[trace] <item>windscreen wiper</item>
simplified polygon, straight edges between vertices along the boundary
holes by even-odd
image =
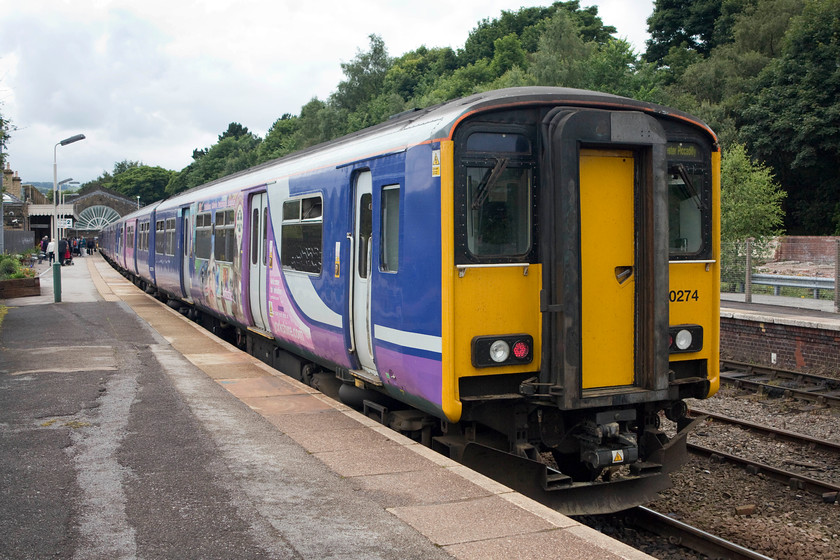
[[[683,182],[690,196],[694,201],[697,208],[701,210],[706,209],[705,204],[694,186],[692,181],[684,165],[680,163],[672,166],[669,170],[670,173],[677,174]]]
[[[497,158],[496,163],[492,169],[488,169],[478,186],[472,202],[472,209],[476,209],[480,207],[489,195],[492,188],[502,173],[507,167],[509,160],[508,158]]]

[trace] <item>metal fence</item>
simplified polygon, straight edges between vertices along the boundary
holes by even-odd
[[[784,237],[768,240],[750,240],[723,244],[721,252],[721,299],[751,303],[767,303],[800,307],[836,312],[840,311],[840,298],[835,284],[840,273],[840,237]]]

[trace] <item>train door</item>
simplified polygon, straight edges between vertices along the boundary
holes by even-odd
[[[187,301],[192,301],[191,290],[191,261],[192,231],[192,215],[189,207],[182,208],[181,247],[181,283],[184,296]]]
[[[600,150],[581,150],[579,162],[580,169],[581,307],[582,335],[582,388],[632,385],[634,381],[635,293],[635,261],[634,158],[632,151]]]
[[[372,229],[372,180],[370,171],[364,171],[357,176],[355,184],[355,223],[353,237],[354,253],[353,257],[351,317],[352,333],[356,353],[363,371],[358,373],[363,377],[372,376],[374,382],[379,380],[374,361],[371,342],[370,305],[370,284],[372,249],[371,251]]]
[[[256,328],[267,331],[269,326],[268,319],[267,296],[267,281],[268,206],[266,192],[251,195],[250,203],[249,262],[249,302],[251,314]]]
[[[543,226],[540,251],[543,264],[543,359],[540,381],[557,386],[551,390],[562,395],[563,406],[579,406],[579,399],[608,398],[637,390],[664,390],[668,382],[668,312],[667,303],[668,280],[666,134],[655,118],[638,112],[558,108],[545,117],[546,158],[543,165],[544,186],[538,213]]]

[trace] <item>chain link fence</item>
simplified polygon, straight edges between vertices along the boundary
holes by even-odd
[[[740,301],[751,303],[768,303],[778,305],[786,305],[826,311],[838,312],[840,303],[835,285],[840,272],[840,237],[784,237],[762,240],[751,239],[721,244],[721,300]]]

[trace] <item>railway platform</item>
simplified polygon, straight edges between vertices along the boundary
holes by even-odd
[[[837,373],[840,369],[840,355],[837,351],[837,344],[840,339],[840,314],[833,312],[834,301],[824,301],[805,298],[785,298],[777,296],[753,296],[753,303],[744,303],[742,294],[721,294],[721,359],[792,371],[819,374]]]
[[[760,295],[752,295],[752,303],[744,303],[744,294],[721,294],[721,316],[736,318],[740,316],[746,319],[757,321],[785,323],[802,326],[808,326],[840,331],[840,313],[834,312],[834,302],[830,300],[817,300],[810,298],[797,298],[780,296]]]
[[[217,338],[129,283],[96,254],[61,269],[61,303],[54,303],[51,269],[41,263],[41,296],[0,301],[8,308],[0,329],[0,535],[0,557],[169,558],[391,558],[410,559],[461,558],[641,559],[650,557],[582,525],[389,430],[353,410],[280,373]]]

